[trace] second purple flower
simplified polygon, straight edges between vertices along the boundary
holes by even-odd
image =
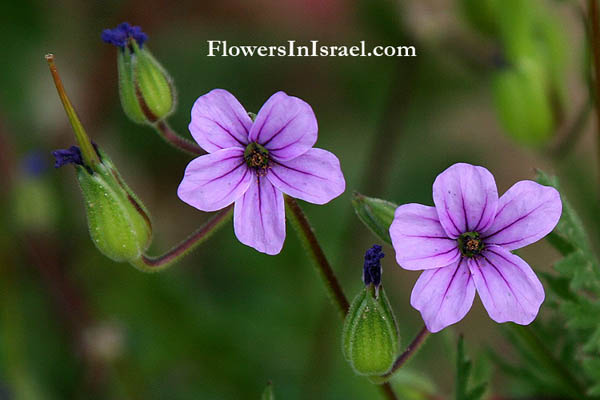
[[[558,190],[530,181],[519,181],[500,197],[492,174],[483,167],[460,163],[450,167],[438,176],[433,185],[434,207],[417,204],[406,204],[397,208],[390,232],[398,264],[407,270],[424,270],[417,281],[411,295],[411,305],[420,311],[429,331],[436,332],[461,320],[470,309],[477,291],[490,317],[497,322],[511,321],[523,325],[531,323],[537,315],[545,296],[542,284],[525,261],[511,252],[537,241],[553,230],[561,216],[562,206]]]
[[[178,196],[185,202],[202,211],[216,211],[234,203],[234,228],[237,238],[243,243],[267,254],[276,254],[281,251],[285,237],[285,215],[283,193],[316,204],[325,204],[345,191],[345,181],[337,157],[330,152],[313,147],[317,139],[318,128],[316,118],[310,105],[298,98],[279,92],[272,95],[262,107],[253,121],[244,108],[232,94],[223,89],[216,89],[197,99],[192,109],[189,130],[196,141],[208,154],[192,160],[186,169],[184,177],[178,189]]]

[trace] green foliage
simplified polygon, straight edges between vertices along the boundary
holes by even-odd
[[[554,264],[555,274],[540,274],[546,283],[547,295],[546,305],[555,311],[547,321],[537,320],[531,328],[511,324],[506,327],[505,333],[517,351],[521,362],[517,365],[508,362],[493,352],[492,357],[505,373],[512,376],[527,391],[539,396],[560,396],[571,399],[580,399],[597,398],[600,394],[600,366],[597,362],[600,352],[600,273],[598,261],[591,248],[582,222],[562,192],[561,194],[563,209],[561,218],[555,229],[547,238],[548,242],[562,254],[563,258]],[[560,191],[558,179],[538,170],[537,182],[541,184],[554,187]]]
[[[472,363],[466,356],[464,350],[464,339],[460,335],[457,346],[457,361],[456,365],[457,369],[456,373],[455,390],[455,400],[477,400],[481,399],[486,390],[487,384],[483,383],[478,384],[471,388],[470,389],[469,380],[472,370]]]

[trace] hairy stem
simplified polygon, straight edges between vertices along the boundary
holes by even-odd
[[[154,126],[155,128],[164,140],[176,148],[180,150],[189,154],[196,155],[201,155],[207,153],[195,143],[179,135],[174,131],[170,127],[164,120],[162,120],[157,122]]]
[[[402,354],[397,358],[389,372],[382,376],[385,377],[389,377],[393,375],[396,371],[406,364],[406,363],[419,349],[429,335],[430,333],[425,326],[418,332],[418,333],[413,340]]]
[[[229,206],[218,213],[201,227],[181,242],[165,253],[159,256],[149,256],[144,254],[137,260],[131,262],[132,265],[142,272],[152,273],[161,271],[170,267],[192,251],[199,245],[203,243],[208,238],[231,218],[233,207]]]
[[[349,308],[349,303],[334,272],[325,255],[306,216],[294,198],[285,195],[285,201],[290,219],[300,238],[308,251],[316,266],[330,297],[336,305],[341,316],[344,318]]]

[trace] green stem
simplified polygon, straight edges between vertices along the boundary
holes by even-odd
[[[553,375],[557,382],[561,382],[563,387],[573,398],[580,399],[586,398],[585,393],[580,384],[570,372],[570,371],[561,364],[546,347],[543,343],[532,331],[530,327],[514,324],[510,324],[511,329],[529,348],[532,352],[534,357],[538,360],[539,364],[547,367],[549,372]]]
[[[285,195],[285,201],[288,212],[287,214],[314,263],[331,299],[336,305],[343,319],[349,310],[349,303],[334,272],[323,251],[307,218],[295,199]]]
[[[170,127],[164,120],[162,120],[157,122],[154,126],[157,131],[163,139],[174,147],[180,150],[189,154],[196,155],[202,155],[206,153],[202,148],[195,143],[179,135],[174,131]]]
[[[137,260],[131,262],[132,265],[142,272],[152,273],[159,272],[170,267],[192,251],[201,244],[228,221],[229,221],[232,215],[233,207],[229,206],[218,213],[201,227],[181,242],[165,253],[159,256],[149,256],[144,254]]]
[[[75,133],[76,139],[80,148],[84,162],[87,166],[92,167],[97,163],[100,163],[100,160],[94,149],[92,144],[79,119],[66,93],[54,61],[54,54],[47,54],[45,57],[49,66],[57,91],[70,122]]]

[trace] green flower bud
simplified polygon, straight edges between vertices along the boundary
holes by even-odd
[[[343,352],[345,357],[357,374],[369,376],[376,376],[384,374],[389,371],[395,360],[398,351],[399,339],[397,324],[383,287],[379,288],[378,294],[374,284],[370,284],[361,291],[353,300],[343,327]]]
[[[127,23],[123,23],[113,29],[107,29],[103,31],[102,38],[105,42],[115,45],[118,49],[117,61],[119,80],[119,88],[121,103],[125,113],[133,121],[137,123],[148,123],[152,124],[165,118],[171,113],[174,108],[176,96],[171,77],[153,56],[144,44],[148,37],[139,26],[132,26]]]
[[[90,234],[95,245],[104,255],[116,262],[137,260],[149,246],[152,236],[152,226],[146,210],[142,203],[121,178],[113,163],[104,152],[99,151],[101,162],[91,171],[84,166],[76,165],[78,181],[84,198]]]
[[[391,244],[391,239],[389,233],[389,229],[394,217],[395,210],[398,206],[385,200],[368,197],[354,191],[353,195],[352,204],[357,215],[362,222],[377,236],[389,244]]]
[[[151,223],[145,208],[138,198],[124,182],[110,158],[96,146],[92,144],[66,94],[54,63],[53,55],[46,55],[47,60],[63,105],[73,127],[79,147],[75,146],[64,150],[59,150],[52,152],[56,159],[55,167],[60,167],[67,164],[73,164],[76,168],[78,181],[84,198],[90,234],[94,243],[103,254],[115,261],[132,261],[138,259],[151,243],[152,230]]]
[[[119,51],[118,58],[119,88],[122,107],[129,118],[138,123],[154,123],[165,118],[173,111],[175,103],[175,92],[171,78],[146,47],[140,48],[134,40],[132,44]]]
[[[500,71],[495,77],[493,88],[495,103],[499,119],[507,133],[514,139],[524,144],[538,146],[550,139],[554,131],[555,122],[548,85],[548,77],[543,67],[533,59],[528,58],[519,63],[516,67]]]

